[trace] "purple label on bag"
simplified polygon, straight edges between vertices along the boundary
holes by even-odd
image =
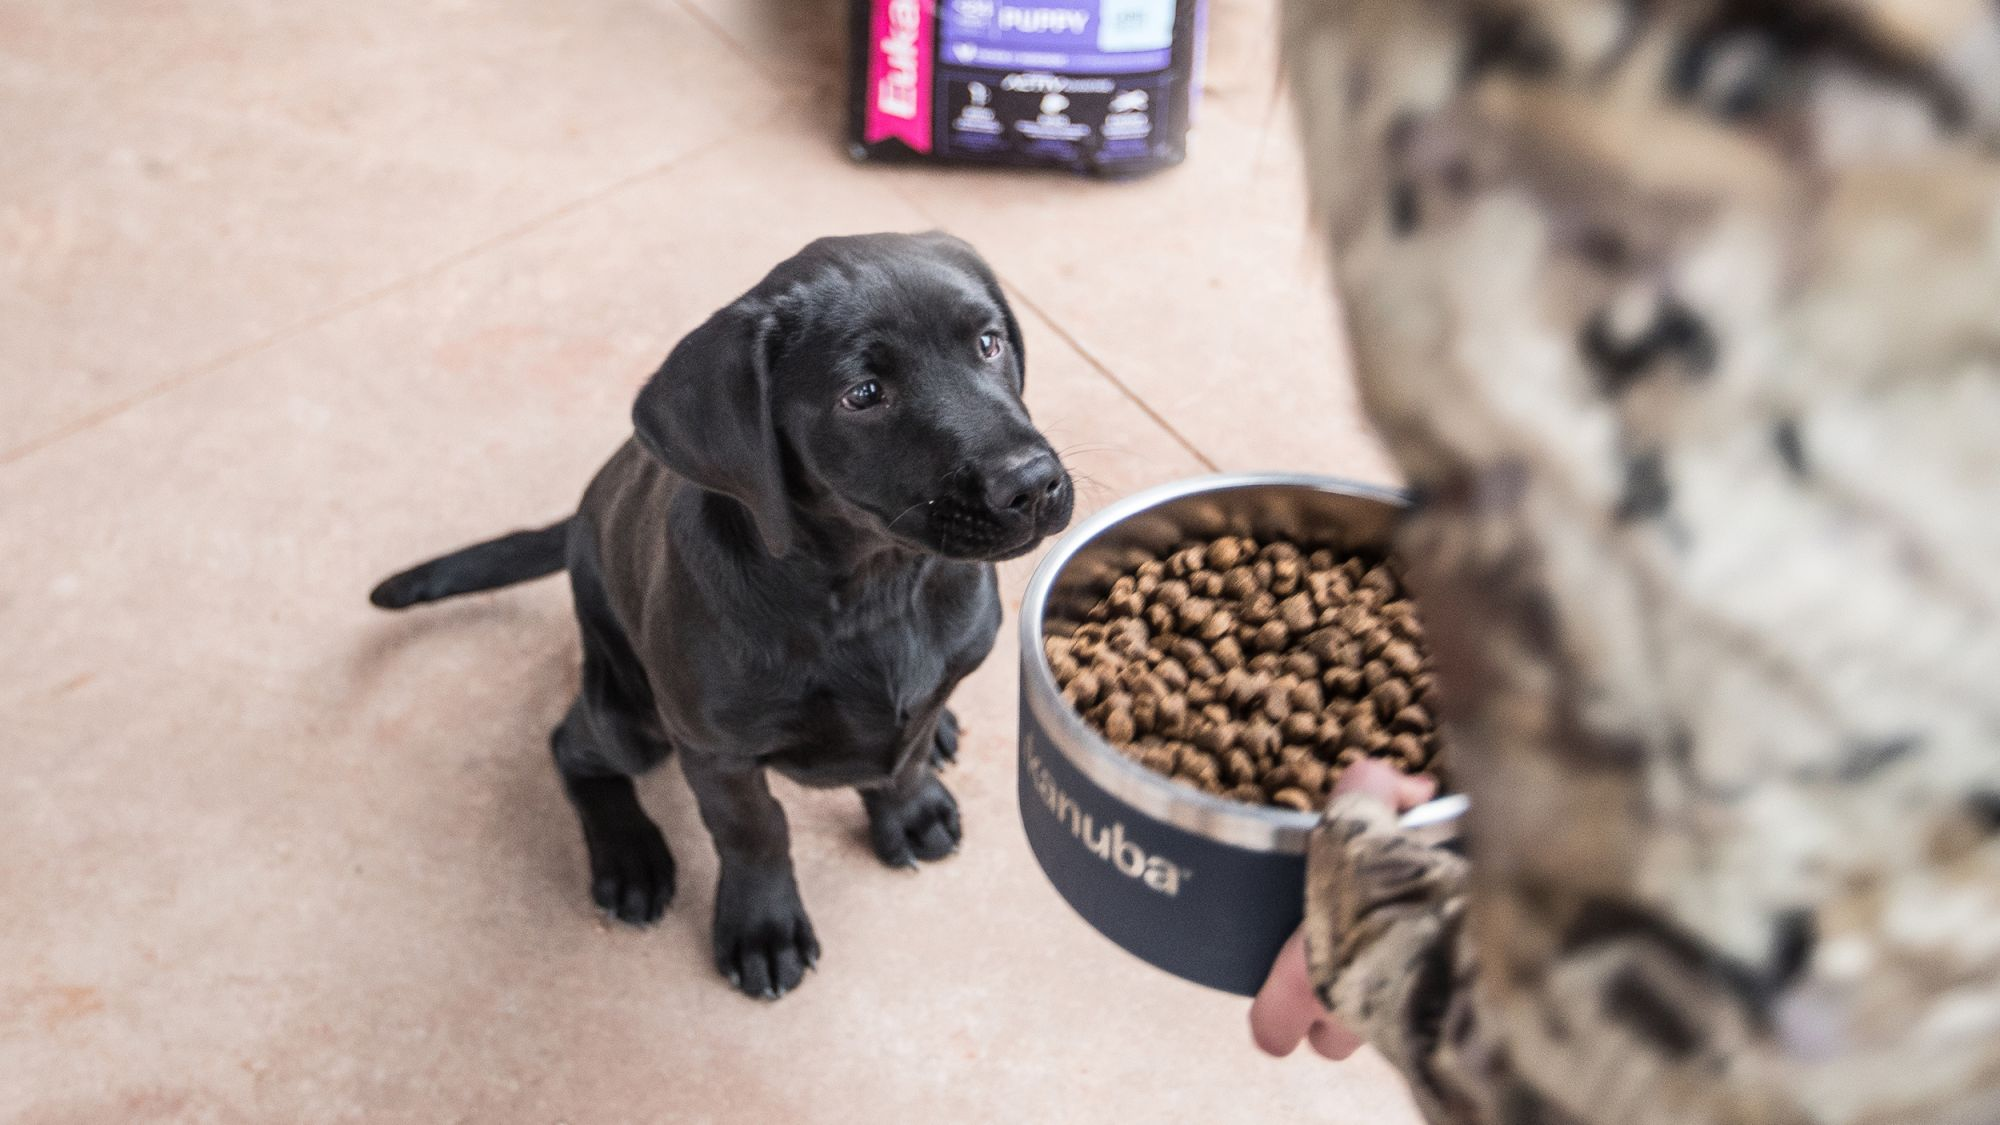
[[[1052,70],[1076,73],[1121,74],[1163,70],[1171,66],[1175,0],[940,0],[940,56],[946,64],[1008,70]]]

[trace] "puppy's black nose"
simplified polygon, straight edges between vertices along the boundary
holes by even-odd
[[[1004,466],[986,481],[985,500],[992,510],[1031,514],[1052,500],[1062,489],[1064,473],[1058,460],[1046,450],[1038,450],[1019,457]]]

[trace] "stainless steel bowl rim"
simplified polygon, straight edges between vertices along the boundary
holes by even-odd
[[[1315,814],[1251,805],[1214,796],[1172,780],[1124,757],[1097,733],[1061,695],[1043,643],[1044,616],[1050,592],[1065,566],[1096,538],[1121,523],[1154,508],[1193,496],[1252,488],[1294,488],[1406,506],[1408,497],[1396,490],[1324,475],[1284,473],[1228,473],[1195,477],[1147,489],[1109,505],[1067,533],[1036,568],[1020,610],[1023,695],[1051,748],[1096,784],[1140,812],[1185,831],[1224,844],[1261,851],[1303,855],[1309,833],[1319,819]]]

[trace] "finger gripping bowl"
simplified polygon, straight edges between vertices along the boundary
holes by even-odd
[[[1085,722],[1062,696],[1042,643],[1049,620],[1080,620],[1119,576],[1187,541],[1234,535],[1287,540],[1307,549],[1384,549],[1405,500],[1394,491],[1324,477],[1275,475],[1213,475],[1152,489],[1112,505],[1066,535],[1038,567],[1023,603],[1021,620],[1021,710],[1018,780],[1022,821],[1035,858],[1058,893],[1092,926],[1124,950],[1178,977],[1238,995],[1254,995],[1278,950],[1301,921],[1306,843],[1315,815],[1230,801],[1177,783],[1126,758]]]

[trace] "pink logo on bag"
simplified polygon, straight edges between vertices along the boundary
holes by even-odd
[[[918,153],[931,152],[930,106],[933,17],[936,0],[873,0],[865,142],[872,144],[888,138],[900,139]]]

